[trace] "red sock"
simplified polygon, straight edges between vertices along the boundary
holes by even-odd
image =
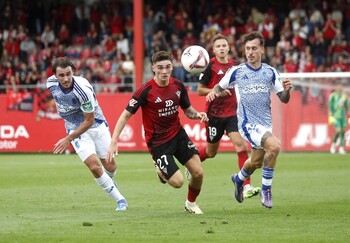
[[[199,149],[199,155],[201,162],[205,162],[203,161],[206,160],[207,156],[208,157],[206,153],[206,147]]]
[[[248,158],[249,158],[248,153],[247,151],[242,151],[237,153],[238,158],[238,162],[239,168],[240,170],[244,165],[244,164]],[[250,184],[250,177],[249,177],[244,181],[243,185]]]
[[[200,189],[196,189],[192,187],[189,184],[188,189],[188,195],[187,200],[190,202],[195,202],[198,195],[199,195],[200,191]]]

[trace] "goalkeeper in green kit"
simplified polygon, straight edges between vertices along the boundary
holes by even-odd
[[[335,91],[330,94],[329,99],[328,105],[329,119],[329,124],[335,126],[335,133],[332,140],[332,144],[330,150],[332,154],[336,153],[337,145],[337,140],[340,139],[339,148],[339,154],[345,154],[344,146],[345,130],[346,132],[347,122],[350,123],[350,117],[348,121],[347,118],[350,113],[349,107],[349,103],[347,95],[343,92],[343,88],[341,82],[336,85]]]

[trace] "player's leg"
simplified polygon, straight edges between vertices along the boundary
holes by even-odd
[[[202,148],[198,149],[199,155],[201,162],[205,162],[203,161],[208,158],[212,158],[216,156],[220,143],[220,139],[221,139],[224,133],[225,129],[224,123],[225,123],[224,119],[214,117],[210,117],[209,121],[206,124],[206,128],[207,146]]]
[[[247,161],[250,162],[250,160],[248,154],[246,142],[238,132],[232,132],[228,134],[234,146],[237,153],[238,159],[238,163],[239,169],[242,169],[244,165]],[[253,187],[251,184],[251,180],[249,176],[244,182],[243,185],[243,194],[244,198],[250,198],[254,196],[258,195],[261,189],[260,187]]]
[[[109,163],[106,162],[107,153],[111,141],[111,137],[109,129],[106,125],[105,123],[102,123],[95,133],[91,135],[94,136],[94,140],[96,149],[96,152],[99,157],[102,164],[102,168],[104,172],[105,173],[111,178],[115,188],[113,193],[115,193],[117,202],[117,206],[116,210],[126,210],[128,205],[125,198],[124,197],[119,190],[119,189],[114,177],[117,171],[117,165],[114,159]]]
[[[197,198],[200,193],[203,181],[203,171],[202,167],[201,162],[198,155],[194,154],[192,157],[185,165],[191,175],[191,178],[188,187],[188,194],[187,199],[185,203],[185,210],[191,213],[198,214],[203,214],[202,210],[199,207],[196,203]]]
[[[93,176],[97,184],[102,187],[102,189],[118,203],[118,201],[124,199],[124,198],[120,193],[114,184],[113,180],[109,176],[103,169],[100,164],[97,155],[95,143],[94,138],[99,131],[97,127],[93,129],[90,129],[79,137],[73,140],[72,144],[75,150],[79,157],[85,164],[89,169]]]
[[[176,151],[178,135],[177,134],[174,138],[162,145],[155,147],[150,147],[149,149],[152,155],[152,158],[156,166],[158,173],[159,178],[161,178],[171,186],[175,188],[180,188],[183,184],[184,180],[183,175],[176,163],[174,158],[174,154]]]
[[[340,135],[339,151],[340,154],[346,154],[345,149],[344,151],[344,146],[345,134],[347,123],[346,119],[345,117],[340,120],[340,133],[339,137]]]
[[[198,149],[200,160],[202,163],[208,158],[214,158],[217,154],[220,143],[220,141],[224,133],[225,129],[224,123],[225,123],[224,119],[214,117],[210,117],[209,121],[206,124],[206,131],[207,143],[206,147],[201,147],[203,148]],[[185,174],[188,180],[191,180],[191,175],[187,168],[185,168]]]
[[[176,163],[172,154],[158,154],[160,155],[155,155],[153,158],[157,165],[159,169],[162,173],[164,178],[169,185],[175,188],[181,188],[183,184],[184,180],[183,175],[179,169],[179,168]]]
[[[205,159],[208,158],[214,158],[217,153],[220,143],[220,141],[213,143],[207,142],[207,146],[202,148],[199,152],[200,155],[199,155],[201,162],[203,163]],[[190,171],[186,168],[185,167],[185,173],[186,177],[190,182],[191,178],[191,174]],[[205,158],[204,159],[204,160],[201,160],[201,158]],[[205,157],[204,155],[205,153]],[[201,156],[202,154],[202,157]]]
[[[262,145],[266,152],[266,153],[263,160],[262,179],[262,183],[261,200],[262,205],[268,208],[272,208],[272,195],[271,190],[274,173],[274,169],[276,164],[277,157],[279,153],[281,145],[279,139],[271,133],[270,132],[266,132],[263,137],[262,140]]]
[[[199,207],[196,202],[197,197],[200,193],[203,181],[203,173],[202,164],[198,155],[198,152],[195,146],[190,139],[183,128],[179,133],[177,137],[177,143],[176,152],[174,155],[180,163],[186,167],[191,174],[191,178],[188,187],[188,193],[187,198],[185,202],[185,211],[196,214],[203,214],[202,210]]]
[[[237,116],[227,117],[226,120],[225,129],[234,147],[238,157],[238,162],[239,170],[240,168],[241,170],[245,163],[249,158],[247,149],[247,145],[245,139],[239,134],[238,129],[238,125]],[[259,194],[260,190],[260,188],[251,186],[251,181],[249,176],[244,182],[243,187],[244,185],[244,193],[243,191],[244,198],[249,198]]]
[[[337,129],[335,129],[335,134],[333,135],[332,142],[330,150],[331,155],[332,154],[336,153],[337,147],[337,141],[340,135],[340,129],[335,128]]]
[[[238,173],[239,174],[233,174],[231,178],[233,183],[234,183],[235,189],[235,197],[238,202],[243,202],[244,198],[244,197],[243,193],[244,189],[243,185],[245,180],[251,176],[257,168],[260,168],[265,154],[265,151],[261,149],[254,149],[253,147],[251,154],[251,158],[249,158],[241,169]],[[258,166],[260,163],[260,167]]]
[[[89,169],[93,175],[96,182],[108,195],[116,201],[117,205],[116,211],[117,210],[126,210],[127,206],[127,204],[124,197],[123,196],[119,191],[114,183],[114,182],[110,177],[103,169],[100,165],[96,154],[93,154],[84,160],[85,165],[86,165]]]

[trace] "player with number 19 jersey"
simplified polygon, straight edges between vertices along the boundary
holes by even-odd
[[[152,79],[145,83],[136,91],[134,93],[126,108],[130,113],[135,114],[140,107],[142,108],[142,116],[144,127],[145,137],[148,147],[156,147],[165,143],[177,135],[181,128],[182,128],[178,114],[179,105],[183,109],[188,109],[191,105],[188,94],[182,81],[169,77],[169,85],[164,87],[160,86]]]
[[[206,102],[205,110],[207,113],[208,117],[218,117],[220,118],[234,116],[236,115],[237,105],[236,95],[233,86],[228,87],[232,95],[224,97],[219,97],[211,102]],[[199,78],[199,82],[209,88],[213,88],[224,76],[227,70],[236,64],[233,59],[228,59],[228,63],[221,63],[214,57],[210,59],[209,64],[207,68]]]

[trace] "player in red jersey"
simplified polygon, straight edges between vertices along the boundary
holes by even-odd
[[[146,143],[153,159],[159,168],[167,182],[174,188],[180,188],[183,184],[184,180],[183,175],[176,163],[174,157],[183,165],[188,169],[193,176],[189,183],[187,199],[185,203],[185,210],[191,213],[198,214],[204,214],[196,203],[196,199],[200,192],[203,179],[203,172],[201,162],[196,148],[181,125],[178,110],[179,108],[183,109],[185,115],[191,119],[197,119],[204,123],[208,121],[206,113],[196,111],[191,105],[187,92],[183,83],[179,80],[172,78],[171,75],[173,68],[173,57],[171,53],[164,51],[160,51],[153,54],[152,59],[152,69],[155,76],[135,91],[126,108],[120,116],[115,127],[108,153],[107,160],[113,161],[113,156],[118,153],[117,146],[117,142],[120,135],[127,122],[133,114],[135,114],[141,106]]]
[[[245,161],[249,159],[246,143],[239,133],[238,130],[236,110],[237,110],[237,101],[235,92],[233,87],[232,87],[225,90],[222,97],[216,99],[212,102],[207,102],[205,107],[209,121],[206,125],[207,145],[206,147],[199,149],[199,155],[202,162],[207,158],[211,158],[215,157],[219,147],[221,139],[225,132],[232,142],[238,156],[238,164],[240,169],[244,166]],[[206,96],[225,74],[227,70],[236,64],[233,59],[230,59],[228,55],[229,49],[228,38],[220,34],[213,37],[212,41],[213,45],[213,52],[215,57],[211,58],[210,62],[207,68],[199,78],[198,94],[201,96]],[[260,191],[260,187],[252,187],[250,184],[250,177],[244,182],[244,197],[249,198],[253,196],[258,195]]]

